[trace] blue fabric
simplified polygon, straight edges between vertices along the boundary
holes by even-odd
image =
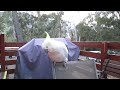
[[[41,47],[42,44],[44,40],[44,38],[37,38],[33,39],[23,46],[18,50],[18,57],[17,61],[16,68],[15,78],[18,79],[53,79],[53,75],[52,62],[49,58],[47,53],[45,53],[45,52]],[[52,38],[59,41],[64,42],[67,47],[69,51],[68,61],[73,61],[78,60],[79,54],[79,47],[74,44],[66,39],[64,38]]]

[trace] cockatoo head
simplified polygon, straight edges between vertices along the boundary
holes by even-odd
[[[47,32],[45,30],[46,36],[46,37],[43,43],[42,44],[42,49],[44,49],[46,51],[49,49],[52,44],[51,41],[52,40]]]

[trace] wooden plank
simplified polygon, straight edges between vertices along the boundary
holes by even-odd
[[[8,69],[7,72],[8,74],[12,74],[15,73],[15,69]]]
[[[5,54],[5,56],[17,56],[17,51],[6,51]]]
[[[1,35],[0,39],[1,38],[0,42],[1,41],[0,43],[1,45],[0,49],[1,47],[1,53],[2,51],[0,59],[1,65],[1,71],[4,72],[5,70],[5,55],[4,46],[5,48],[4,39],[4,34],[1,34],[0,37]]]
[[[20,48],[18,47],[5,47],[5,49],[6,51],[11,50],[18,50]]]
[[[109,65],[111,63],[116,65],[120,65],[120,62],[118,61],[113,60],[109,60]],[[105,60],[105,64],[107,61],[108,60]]]
[[[5,47],[20,47],[26,44],[28,42],[5,42]]]
[[[106,70],[104,71],[108,71],[113,72],[119,74],[120,74],[120,69],[110,68],[112,67],[106,67]]]
[[[117,61],[111,60],[109,62],[108,65],[106,66],[107,60],[105,60],[105,63],[103,64],[103,68],[106,66],[106,68],[108,68],[109,69],[109,72],[111,70],[112,72],[115,72],[115,69],[119,69],[120,70],[120,62]],[[112,67],[113,69],[111,69]],[[117,73],[118,71],[116,72]],[[109,68],[110,68],[110,69]],[[112,70],[113,70],[113,71]]]
[[[109,63],[107,66],[104,64],[103,65],[103,69],[105,66],[108,67],[116,69],[120,69],[120,65],[116,65],[116,64]]]
[[[16,64],[16,60],[8,60],[10,61],[5,61],[6,66],[7,65],[11,65]]]
[[[108,55],[108,58],[111,60],[120,61],[120,55]]]
[[[81,42],[72,42],[75,44],[80,47],[85,47],[98,48],[102,48],[103,47],[103,43],[101,42],[90,42],[86,41],[88,42],[83,41],[85,42],[79,41]]]
[[[90,57],[94,58],[101,59],[101,54],[99,53],[95,53],[88,51],[80,51],[80,55]]]
[[[19,50],[5,50],[5,52],[17,52]]]
[[[101,51],[88,51],[90,52],[97,53],[101,53]]]
[[[114,73],[115,72],[105,71],[105,73],[107,73],[109,75],[120,78],[120,74]]]
[[[116,55],[108,55],[109,60],[110,59],[114,59],[114,60],[110,60],[107,66],[106,67],[105,73],[107,73],[109,75],[120,78],[120,62],[118,61],[119,60],[118,57],[120,56],[117,57]],[[105,63],[108,61],[106,59],[103,65],[103,69],[105,67]],[[117,61],[116,59],[118,59],[118,60]]]
[[[108,48],[111,49],[120,49],[120,42],[108,42]]]
[[[100,64],[96,64],[97,69],[100,70],[101,70],[101,65]]]

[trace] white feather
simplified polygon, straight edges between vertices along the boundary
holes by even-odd
[[[68,50],[65,44],[62,42],[55,40],[54,40],[50,38],[46,38],[42,44],[42,48],[44,49],[48,49],[48,54],[51,60],[56,62],[60,62],[64,61],[67,62],[68,60]]]

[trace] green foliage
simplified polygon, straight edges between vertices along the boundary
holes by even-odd
[[[3,12],[0,12],[0,33],[4,33],[5,26],[4,21],[5,23],[3,16]]]
[[[5,24],[4,26],[4,21],[2,17],[0,17],[0,33],[3,33],[4,32]]]
[[[21,28],[24,41],[28,41],[34,38],[45,38],[45,33],[43,32],[47,31],[49,33],[52,38],[61,37],[65,36],[67,29],[68,25],[66,21],[62,20],[61,16],[65,13],[61,12],[56,13],[58,14],[52,13],[48,15],[44,14],[40,15],[40,14],[37,10],[37,12],[39,15],[37,16],[35,16],[26,12],[19,12],[17,13],[18,15],[20,25],[20,29]],[[4,11],[0,19],[1,23],[0,22],[1,28],[0,30],[5,33],[6,37],[6,41],[17,41],[16,38],[16,36],[14,27],[13,22],[12,11]],[[2,29],[2,25],[4,26]],[[4,20],[1,20],[2,19]]]
[[[118,11],[102,11],[100,12],[101,11],[97,12],[93,15],[90,15],[83,20],[83,21],[79,23],[76,27],[78,31],[78,33],[81,38],[86,38],[83,40],[88,41],[120,41],[120,16],[119,18],[120,14],[119,14],[120,12]],[[94,23],[95,22],[97,23]]]

